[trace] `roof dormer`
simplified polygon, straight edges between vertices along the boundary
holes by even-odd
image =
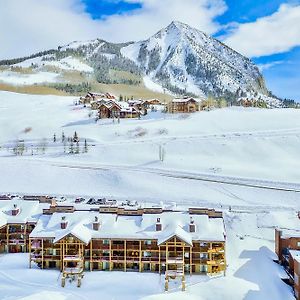
[[[64,216],[62,216],[61,221],[61,229],[66,229],[67,225],[66,217]]]
[[[189,231],[191,232],[195,232],[196,230],[196,226],[192,217],[190,218]]]
[[[12,216],[17,216],[19,214],[20,210],[17,205],[18,204],[14,204],[13,207],[12,212]]]
[[[160,218],[157,218],[156,225],[156,231],[162,231],[162,226]]]
[[[93,230],[98,231],[100,227],[100,222],[97,216],[96,215],[93,223]]]

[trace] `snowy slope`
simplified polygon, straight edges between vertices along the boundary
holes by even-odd
[[[59,270],[28,269],[28,254],[15,254],[0,256],[1,299],[46,299],[79,300],[83,299],[148,300],[159,299],[246,300],[294,300],[292,290],[280,279],[286,275],[274,261],[274,228],[278,226],[294,229],[300,229],[297,212],[300,208],[299,166],[300,125],[299,110],[285,109],[254,109],[233,108],[196,113],[187,118],[180,115],[165,115],[160,112],[154,112],[139,120],[123,120],[118,124],[106,119],[97,123],[89,116],[89,109],[74,104],[75,97],[39,96],[0,92],[0,164],[3,175],[0,180],[0,193],[50,194],[60,196],[68,196],[73,201],[76,196],[104,196],[122,200],[129,199],[153,204],[164,203],[179,207],[204,206],[223,210],[227,237],[226,253],[228,268],[225,277],[186,276],[187,292],[181,292],[179,282],[172,283],[170,292],[164,293],[164,279],[157,274],[112,272],[86,272],[81,289],[69,283],[62,289],[59,283]],[[76,130],[81,140],[87,139],[90,152],[73,155],[64,153],[64,145],[59,141],[62,131],[69,137]],[[23,140],[28,150],[23,156],[15,157],[9,149],[17,139]],[[158,145],[166,148],[165,162],[158,161]],[[35,151],[42,141],[47,143],[45,153]],[[53,142],[53,133],[56,133],[58,141]]]

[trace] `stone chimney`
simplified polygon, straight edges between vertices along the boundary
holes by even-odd
[[[162,231],[162,225],[160,221],[160,218],[157,218],[156,227],[156,231]]]
[[[67,221],[65,220],[65,216],[62,216],[61,223],[61,229],[66,229],[67,225]]]
[[[192,220],[192,216],[190,219],[189,230],[191,232],[195,232],[196,230],[196,226],[193,219]]]
[[[95,219],[93,223],[93,230],[98,231],[100,227],[100,223],[98,218],[99,217],[95,216]]]
[[[14,216],[18,215],[19,211],[19,207],[18,209],[17,204],[14,204],[13,207],[12,212],[12,216]]]

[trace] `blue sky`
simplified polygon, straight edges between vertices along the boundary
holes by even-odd
[[[42,0],[1,0],[0,23],[7,26],[0,26],[0,59],[19,57],[64,45],[75,40],[79,41],[100,38],[113,42],[137,41],[148,38],[159,30],[175,20],[185,23],[219,39],[230,47],[253,60],[261,69],[265,77],[268,88],[275,94],[284,98],[291,98],[300,101],[300,0]],[[23,15],[24,10],[31,12]]]

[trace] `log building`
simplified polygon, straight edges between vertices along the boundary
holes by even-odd
[[[29,235],[34,228],[42,211],[42,206],[49,206],[49,204],[40,204],[39,201],[34,201],[15,199],[10,200],[0,200],[0,253],[7,252],[5,253],[28,252],[29,246]]]
[[[289,277],[289,283],[294,286],[294,291],[296,299],[300,300],[300,231],[288,230],[281,230],[275,229],[275,251],[279,259],[279,263],[283,266]]]
[[[167,111],[170,113],[190,113],[194,112],[199,111],[199,101],[193,98],[185,97],[183,98],[176,98],[171,101],[167,106]]]
[[[55,268],[62,269],[64,258],[72,256],[83,259],[85,270],[117,270],[142,272],[149,271],[161,273],[174,272],[181,275],[194,273],[213,274],[225,272],[226,267],[225,250],[225,234],[222,213],[205,209],[190,209],[186,211],[173,211],[160,208],[144,208],[100,207],[99,211],[92,211],[54,212],[44,211],[29,238],[30,266],[35,263],[42,268]]]

